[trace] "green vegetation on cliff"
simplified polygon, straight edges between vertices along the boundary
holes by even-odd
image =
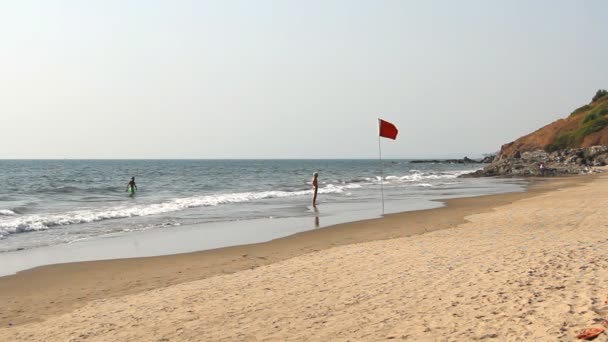
[[[570,116],[572,116],[585,112],[591,108],[593,108],[589,105],[585,105],[578,108],[571,113]]]
[[[608,115],[608,101],[603,101],[599,103],[596,102],[603,98],[606,99],[605,97],[608,93],[606,90],[599,90],[593,98],[591,104],[579,108],[572,113],[571,116],[587,112],[578,128],[558,134],[553,141],[553,142],[546,146],[545,150],[549,152],[570,148],[579,147],[585,137],[593,133],[598,132],[608,126],[608,119],[606,119],[606,115]]]
[[[592,102],[594,102],[607,95],[608,95],[608,91],[604,89],[601,89],[597,91],[595,95],[592,99]]]
[[[507,157],[515,157],[525,152],[530,152],[542,149],[549,152],[571,148],[583,148],[600,145],[608,146],[608,90],[600,89],[594,95],[589,103],[574,110],[568,117],[557,120],[538,129],[511,142],[501,146],[500,155]]]

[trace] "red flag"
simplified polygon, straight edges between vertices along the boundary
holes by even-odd
[[[387,121],[381,120],[383,119],[378,119],[379,121],[379,136],[387,138],[394,140],[396,139],[398,132],[398,131],[397,127],[393,124]]]

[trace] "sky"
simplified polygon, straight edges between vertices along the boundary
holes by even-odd
[[[144,0],[38,1],[0,1],[0,158],[378,158],[377,117],[393,122],[401,130],[396,141],[382,140],[383,158],[427,158],[476,157],[498,151],[502,145],[569,114],[572,110],[589,102],[597,90],[608,88],[608,1],[568,1],[356,1],[352,0],[260,1],[166,1]]]

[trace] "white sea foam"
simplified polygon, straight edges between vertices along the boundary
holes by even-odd
[[[383,178],[384,181],[389,184],[410,183],[421,183],[428,184],[428,181],[444,180],[457,178],[461,175],[476,171],[476,170],[449,171],[425,173],[418,170],[411,170],[405,175],[388,175]],[[381,180],[380,176],[374,176],[376,177],[356,178],[350,182],[366,184],[379,184]],[[355,185],[351,183],[347,186]]]
[[[13,216],[17,215],[14,211],[6,209],[0,209],[0,216]]]
[[[454,179],[464,174],[469,173],[475,170],[467,171],[450,171],[434,173],[423,173],[417,170],[411,170],[409,174],[402,176],[389,175],[384,178],[385,180],[393,182],[422,182],[428,180]]]
[[[16,233],[45,230],[52,227],[114,219],[154,215],[184,210],[190,208],[213,206],[236,203],[248,202],[265,199],[301,196],[312,194],[312,190],[302,190],[300,191],[272,191],[235,193],[179,198],[160,203],[130,206],[120,206],[102,209],[86,210],[79,210],[57,214],[14,216],[8,216],[0,221],[0,238]],[[361,188],[360,184],[350,184],[338,186],[331,184],[319,189],[320,194],[331,194],[344,193],[346,189],[352,189]]]
[[[0,239],[15,233],[44,230],[54,227],[124,218],[154,215],[184,210],[190,208],[214,206],[276,198],[283,198],[301,196],[310,196],[313,190],[308,189],[296,191],[270,191],[233,193],[177,198],[158,203],[109,207],[96,209],[86,209],[53,214],[19,215],[12,210],[0,209]],[[472,171],[453,171],[426,173],[416,170],[411,170],[405,175],[389,175],[385,177],[386,184],[407,184],[422,188],[431,187],[435,184],[442,185],[436,180],[447,180]],[[361,182],[361,178],[356,182],[346,182],[338,185],[330,183],[319,189],[319,194],[343,194],[347,196],[351,195],[351,190],[361,188],[368,185],[379,184],[380,176],[364,178],[365,182]]]

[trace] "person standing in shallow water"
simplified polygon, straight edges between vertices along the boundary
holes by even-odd
[[[135,177],[132,177],[130,181],[127,186],[127,189],[124,191],[129,192],[129,190],[131,194],[134,194],[137,189],[137,186],[135,182]]]
[[[316,202],[318,190],[318,173],[316,172],[314,173],[313,174],[312,184],[313,188],[313,195],[312,206],[315,207],[316,207]]]

